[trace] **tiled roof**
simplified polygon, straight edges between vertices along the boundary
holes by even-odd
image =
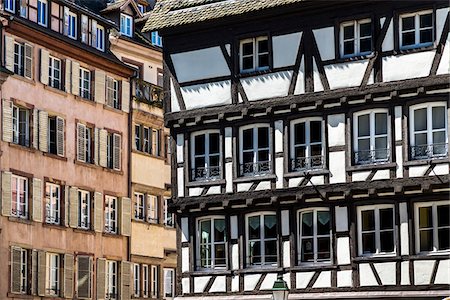
[[[158,0],[154,8],[150,13],[143,31],[149,31],[189,24],[247,13],[290,4],[301,2],[306,0]]]

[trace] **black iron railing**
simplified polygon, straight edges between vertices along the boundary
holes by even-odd
[[[240,174],[241,176],[245,176],[262,175],[271,173],[271,161],[262,161],[258,162],[254,162],[246,163],[240,165]]]
[[[435,144],[423,145],[411,146],[410,148],[411,154],[411,158],[414,159],[425,159],[429,158],[430,160],[431,158],[446,157],[448,154],[448,144],[446,143],[437,143]]]
[[[135,79],[135,94],[134,96],[135,100],[159,107],[163,107],[163,88],[140,79]]]
[[[19,209],[12,208],[11,211],[11,215],[15,217],[22,218],[27,218],[28,214],[29,213],[25,210],[17,210]]]
[[[389,160],[390,154],[389,149],[375,149],[373,150],[363,150],[355,152],[354,158],[355,160],[355,164],[361,164],[359,165],[367,164],[371,164],[380,162],[384,162]]]
[[[322,156],[312,156],[308,157],[298,157],[294,159],[291,159],[291,170],[294,171],[300,171],[318,169],[322,169],[323,167],[324,157]]]
[[[216,179],[220,177],[221,173],[221,167],[219,166],[213,166],[211,167],[196,167],[191,170],[192,178],[192,180],[200,181],[203,180],[207,180]]]

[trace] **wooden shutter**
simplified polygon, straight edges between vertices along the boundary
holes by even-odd
[[[39,150],[43,152],[48,152],[48,113],[45,111],[39,111]]]
[[[97,258],[96,278],[96,299],[99,300],[103,300],[105,299],[106,289],[106,260],[101,258]]]
[[[113,134],[113,168],[116,170],[120,170],[121,168],[121,135],[117,134]]]
[[[64,7],[64,29],[63,34],[67,36],[68,35],[69,19],[69,13],[70,11],[68,7]]]
[[[14,55],[15,49],[14,44],[14,40],[13,38],[9,36],[5,36],[5,66],[9,71],[14,72]]]
[[[46,255],[45,251],[38,251],[38,266],[37,270],[38,274],[37,279],[38,277],[37,292],[39,296],[45,296],[45,289],[46,283],[45,285],[46,275]]]
[[[87,256],[77,256],[77,294],[78,298],[91,298],[91,285],[92,277],[91,279],[92,273],[92,262],[91,257]]]
[[[31,294],[33,295],[37,295],[38,283],[38,251],[34,249],[32,250],[31,267]]]
[[[97,232],[103,232],[104,223],[103,216],[104,218],[103,210],[104,212],[103,205],[103,194],[99,192],[95,192],[94,195],[94,230]]]
[[[100,70],[95,70],[95,76],[94,74],[95,79],[94,83],[95,89],[95,100],[97,103],[104,104],[105,102],[105,78],[106,76],[104,71]]]
[[[32,60],[33,52],[33,48],[32,46],[28,44],[24,44],[24,76],[29,79],[33,79],[33,58]]]
[[[86,15],[82,15],[81,18],[81,40],[82,42],[87,44],[88,42],[88,18]]]
[[[130,286],[131,278],[131,264],[130,262],[122,261],[121,264],[121,277],[120,284],[121,282],[120,291],[120,299],[130,299],[131,297],[131,290]]]
[[[40,58],[40,78],[42,84],[47,85],[49,84],[49,53],[47,50],[43,49],[41,49],[40,52],[41,53]]]
[[[107,142],[108,134],[106,130],[105,129],[101,129],[99,132],[99,165],[103,167],[106,167],[107,165]]]
[[[122,110],[125,112],[129,113],[130,105],[130,83],[126,81],[123,80],[121,83],[121,100]]]
[[[97,165],[99,165],[99,130],[100,129],[96,128],[94,130],[94,163]]]
[[[65,91],[68,93],[70,93],[71,87],[71,67],[72,63],[71,60],[67,59],[65,61],[65,72],[64,76],[65,82]]]
[[[132,206],[131,203],[131,199],[126,197],[122,197],[120,198],[121,218],[120,222],[121,226],[121,234],[125,236],[130,236],[131,234],[131,210]]]
[[[85,149],[86,143],[86,138],[85,134],[86,130],[86,126],[84,124],[78,123],[77,124],[77,160],[80,161],[85,162],[86,160],[86,147]]]
[[[97,22],[96,20],[92,20],[91,29],[92,38],[91,45],[94,47],[96,47],[97,41]]]
[[[43,187],[42,180],[37,178],[33,178],[32,185],[33,192],[32,197],[32,218],[34,221],[41,222],[43,221],[42,205],[43,199]]]
[[[64,283],[63,281],[64,287],[64,298],[73,298],[74,278],[73,274],[74,272],[74,256],[71,254],[65,254],[64,257]]]
[[[64,127],[65,121],[63,118],[59,117],[57,117],[56,120],[56,133],[57,151],[57,155],[64,157]]]
[[[77,228],[78,226],[78,206],[79,208],[78,199],[78,188],[76,187],[70,187],[69,192],[69,226],[73,228]]]
[[[32,144],[33,148],[38,149],[39,149],[39,113],[38,109],[34,108],[32,117],[33,119],[33,129]]]
[[[8,142],[12,142],[13,138],[13,126],[12,121],[13,123],[12,116],[12,102],[8,100],[4,99],[2,104],[3,112],[3,118],[2,129],[3,141]]]
[[[21,291],[21,261],[22,253],[21,248],[12,246],[14,247],[11,247],[11,292],[14,293],[20,293]]]
[[[78,62],[72,61],[72,74],[71,90],[73,95],[79,95],[79,72],[80,66]]]
[[[11,214],[11,202],[12,198],[11,187],[11,178],[12,174],[13,173],[9,172],[4,171],[6,172],[2,172],[1,177],[2,184],[1,185],[1,212],[3,216],[10,216]]]

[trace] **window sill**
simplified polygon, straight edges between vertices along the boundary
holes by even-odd
[[[400,261],[401,259],[401,257],[395,254],[387,254],[383,255],[379,254],[381,255],[360,256],[353,259],[354,262],[359,263],[377,261]]]
[[[308,175],[326,175],[330,173],[328,169],[324,168],[325,169],[313,169],[309,171],[308,170],[302,171],[295,171],[288,173],[284,175],[284,178],[288,178],[301,177]]]
[[[82,102],[89,104],[93,106],[96,106],[96,102],[90,99],[84,98],[80,96],[74,95],[75,99]]]
[[[190,275],[195,276],[205,275],[206,273],[210,275],[231,275],[232,273],[232,271],[231,270],[216,268],[218,269],[212,268],[206,268],[200,269],[201,268],[189,273]]]
[[[62,157],[58,155],[52,153],[44,152],[43,151],[43,156],[49,157],[55,159],[61,160],[62,161],[66,161],[67,163],[67,157]]]
[[[275,180],[276,180],[276,175],[274,174],[266,174],[268,175],[263,175],[257,176],[259,175],[249,176],[245,176],[233,179],[233,183],[243,183],[256,181]]]
[[[28,225],[33,225],[33,222],[31,220],[27,219],[25,219],[13,216],[9,216],[8,219],[9,221],[14,222],[20,223]]]
[[[327,61],[323,61],[325,65],[330,64],[342,63],[353,62],[364,60],[367,60],[373,58],[375,55],[373,51],[371,53],[365,54],[358,54],[350,56],[344,56],[346,57],[338,56],[340,57],[334,60]]]
[[[64,91],[64,90],[52,87],[48,85],[44,85],[44,89],[48,90],[54,93],[58,94],[62,96],[67,97],[67,92]]]
[[[159,222],[151,222],[139,219],[132,218],[132,222],[141,224],[146,225],[160,226],[159,227],[163,226],[163,224],[159,224]]]
[[[325,270],[332,270],[337,269],[337,266],[330,263],[325,263],[321,264],[317,263],[318,264],[300,264],[290,268],[290,270],[295,271],[318,270],[316,269]]]
[[[45,223],[45,222],[41,225],[46,228],[61,230],[65,230],[64,231],[68,229],[63,225],[59,225],[57,224]]]
[[[123,175],[125,173],[122,171],[117,170],[104,167],[103,166],[103,170],[111,173],[119,175]]]
[[[440,158],[430,159],[426,159],[410,160],[403,163],[404,166],[406,167],[413,166],[428,165],[442,163],[448,163],[450,162],[448,158],[449,157],[442,158],[444,157],[438,157]]]
[[[409,256],[410,260],[420,260],[442,258],[448,258],[449,254],[450,254],[450,250],[440,250],[442,251],[430,252],[424,252],[414,255]]]
[[[281,268],[277,266],[263,265],[265,266],[248,266],[247,268],[239,270],[236,271],[236,274],[252,274],[257,273],[274,272],[278,273],[279,272],[283,272],[283,268]]]
[[[103,108],[106,110],[114,112],[121,114],[122,114],[126,113],[120,109],[112,107],[106,104],[103,104]]]
[[[145,152],[135,149],[132,149],[131,152],[137,154],[138,154],[152,158],[160,160],[164,160],[165,162],[166,158],[163,158],[165,157],[155,155]]]
[[[438,47],[436,46],[437,42],[434,42],[429,45],[416,45],[408,46],[404,48],[400,47],[397,52],[396,50],[394,53],[395,54],[407,54],[421,52],[427,51],[434,50]]]
[[[12,78],[25,82],[29,84],[36,85],[36,82],[34,80],[26,78],[26,77],[16,74],[14,74],[13,73]]]
[[[15,299],[34,299],[34,296],[32,295],[24,294],[14,293],[8,292],[7,295],[8,298]]]
[[[122,238],[122,235],[121,235],[117,233],[113,233],[103,232],[102,235],[104,237],[118,238]]]
[[[393,162],[386,162],[384,163],[376,163],[372,164],[358,165],[348,166],[346,169],[347,172],[352,171],[362,171],[378,169],[388,169],[395,168],[397,167],[397,163]]]
[[[95,235],[95,231],[94,231],[90,229],[75,228],[74,227],[73,232],[79,233],[83,233],[86,234]]]
[[[236,75],[238,79],[239,78],[246,78],[250,77],[263,75],[268,74],[274,71],[270,68],[267,69],[261,70],[254,70],[246,72],[239,71],[240,73]]]
[[[102,167],[94,164],[95,163],[91,163],[79,161],[76,158],[74,161],[74,164],[87,167],[97,169],[102,169]]]
[[[226,184],[226,180],[224,179],[213,179],[209,180],[205,180],[191,181],[187,183],[186,182],[186,187],[194,187],[207,186],[222,185]]]
[[[33,153],[37,152],[36,151],[36,149],[29,147],[13,143],[14,142],[10,142],[8,143],[11,147],[23,150]]]

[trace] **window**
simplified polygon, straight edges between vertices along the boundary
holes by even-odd
[[[149,271],[149,266],[147,265],[142,265],[142,296],[146,298],[149,296],[149,280],[150,276]]]
[[[99,50],[104,51],[104,38],[105,36],[104,32],[105,32],[104,27],[97,25],[96,30],[96,36],[95,45],[93,46]]]
[[[174,269],[164,268],[164,295],[165,299],[174,297],[174,283],[175,271]]]
[[[93,139],[93,128],[91,128],[83,124],[79,123],[77,125],[77,160],[80,161],[88,163],[92,163],[93,161],[93,149],[92,145]]]
[[[163,70],[158,68],[157,73],[157,84],[159,87],[163,87],[164,85],[164,75]]]
[[[20,1],[20,16],[24,18],[27,18],[28,16],[28,5],[27,1],[22,1],[24,0]]]
[[[121,135],[114,133],[112,133],[108,132],[107,141],[107,167],[111,169],[118,170],[122,169],[121,168]]]
[[[159,277],[158,266],[152,265],[151,268],[151,297],[153,298],[157,298],[158,296]]]
[[[61,261],[60,256],[59,254],[51,253],[47,253],[47,258],[46,263],[47,261],[46,284],[46,295],[58,296],[60,293],[60,276]]]
[[[340,25],[340,45],[341,57],[350,57],[360,55],[365,55],[371,53],[372,49],[372,24],[370,19],[365,19],[361,20],[356,20],[348,22],[345,22]]]
[[[240,41],[240,70],[242,73],[255,71],[268,70],[269,68],[269,44],[267,36],[261,36],[261,37],[246,39]]]
[[[16,293],[25,294],[29,294],[29,261],[30,263],[29,254],[29,250],[18,247],[12,247],[11,250],[11,292]]]
[[[265,213],[261,214],[257,214],[246,216],[246,227],[247,249],[247,264],[251,266],[260,265],[260,266],[264,265],[275,266],[277,262],[277,251],[278,247],[277,232],[277,218],[275,213]]]
[[[57,89],[62,89],[61,70],[61,60],[51,56],[49,58],[49,86],[50,86]]]
[[[400,31],[400,37],[399,37],[401,49],[408,49],[427,46],[431,45],[433,43],[434,39],[433,13],[431,9],[426,11],[419,12],[408,14],[400,15],[399,25]]]
[[[56,184],[46,183],[45,216],[46,223],[59,225],[61,218],[61,187]]]
[[[145,195],[141,193],[135,193],[135,219],[140,220],[145,220]]]
[[[12,107],[12,117],[13,125],[12,123],[13,135],[13,143],[27,147],[31,146],[30,145],[29,125],[30,123],[30,110],[14,105]],[[38,116],[33,116],[36,117]]]
[[[148,222],[157,224],[159,221],[159,208],[158,210],[159,204],[159,199],[157,196],[151,195],[147,195],[147,202],[148,200],[147,207],[147,220]]]
[[[152,143],[151,150],[152,154],[156,156],[160,156],[160,130],[154,129],[152,129]]]
[[[388,116],[387,110],[381,109],[373,109],[370,111],[361,112],[354,115],[354,140],[355,162],[357,164],[367,164],[389,161]]]
[[[119,100],[119,93],[118,95],[119,87],[119,82],[113,78],[107,76],[106,83],[106,92],[107,90],[106,97],[106,101],[107,105],[117,109],[120,109]]]
[[[91,72],[88,70],[83,68],[79,68],[79,95],[83,98],[91,100]]]
[[[293,121],[290,126],[291,151],[291,171],[297,171],[315,169],[319,169],[323,167],[324,158],[323,158],[322,135],[322,120],[318,118],[314,118],[310,119]]]
[[[91,196],[90,192],[82,190],[78,190],[78,194],[79,214],[79,228],[88,230],[90,229],[91,221]]]
[[[145,6],[141,4],[137,4],[139,10],[142,14],[145,13]]]
[[[224,217],[213,217],[209,218],[199,219],[197,225],[197,237],[199,244],[197,256],[199,260],[196,265],[202,268],[226,268],[226,226]]]
[[[77,283],[76,287],[78,299],[92,298],[92,291],[91,293],[92,285],[92,258],[88,256],[77,256]]]
[[[140,289],[140,265],[135,263],[133,266],[133,295],[136,297],[140,297],[141,290]]]
[[[49,116],[48,121],[48,149],[49,153],[61,156],[64,156],[64,119],[54,116]]]
[[[331,230],[330,213],[327,208],[318,208],[316,209],[307,209],[299,211],[299,246],[298,244],[299,254],[298,259],[299,263],[329,263],[331,259]]]
[[[15,2],[17,1],[13,0],[5,0],[4,3],[4,8],[7,12],[8,11],[12,13],[15,13]]]
[[[151,41],[154,46],[157,46],[162,47],[162,39],[158,32],[157,31],[153,31],[152,33],[151,31]]]
[[[169,205],[168,207],[169,198],[164,198],[164,225],[167,227],[174,227],[174,214],[170,212],[169,211]]]
[[[431,202],[417,203],[415,206],[415,221],[416,243],[416,253],[422,253],[444,251],[450,250],[450,203],[449,201],[440,201],[436,202]]]
[[[118,262],[114,261],[107,261],[106,264],[106,298],[111,300],[114,299],[118,299]]]
[[[394,217],[394,210],[393,205],[377,205],[373,206],[365,206],[357,208],[358,214],[358,243],[359,255],[366,256],[384,254],[395,254],[395,247],[394,238],[395,240],[394,226],[395,222]]]
[[[24,76],[25,72],[24,63],[25,65],[25,55],[24,53],[25,49],[25,45],[20,43],[15,42],[14,45],[14,73],[21,76]]]
[[[116,234],[117,232],[117,197],[105,196],[105,232],[108,233]]]
[[[121,33],[126,36],[132,37],[133,25],[133,19],[131,16],[123,14],[121,14],[120,17],[120,33]]]
[[[157,156],[161,156],[161,130],[154,129],[143,125],[135,124],[135,144],[136,150],[140,151]]]
[[[270,131],[268,125],[250,125],[240,129],[240,159],[241,163],[240,168],[240,174],[243,176],[263,175],[271,172],[270,141]]]
[[[43,26],[47,26],[47,0],[38,0],[37,5],[38,20],[38,24]]]
[[[28,217],[28,178],[14,175],[12,175],[11,182],[12,201],[11,208],[11,215],[18,218],[27,219]]]
[[[202,132],[200,133],[195,133],[192,137],[191,141],[192,165],[192,180],[202,180],[215,179],[219,178],[221,174],[220,159],[220,137],[219,132]]]
[[[77,16],[75,13],[71,12],[69,12],[68,17],[68,23],[67,34],[70,38],[75,39],[77,38]]]
[[[426,103],[412,106],[410,110],[410,119],[411,159],[421,159],[445,157],[448,153],[447,118],[447,108],[445,103],[438,103]]]

